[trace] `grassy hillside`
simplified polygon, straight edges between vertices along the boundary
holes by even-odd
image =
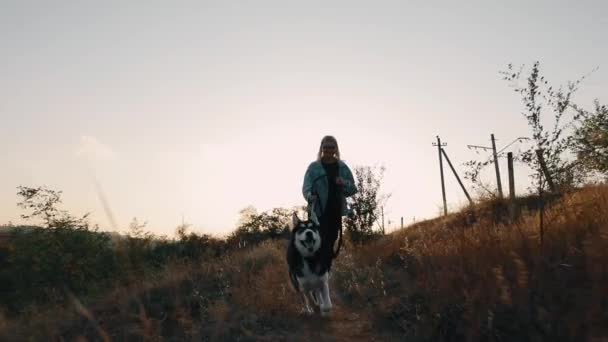
[[[103,289],[84,295],[75,295],[66,290],[65,300],[44,304],[32,304],[17,313],[6,310],[0,320],[0,340],[28,340],[197,341],[589,341],[608,341],[608,186],[586,188],[553,201],[544,209],[542,243],[538,207],[533,199],[520,199],[521,215],[514,221],[510,208],[501,201],[490,201],[448,216],[421,222],[364,245],[355,246],[347,242],[336,263],[330,280],[335,309],[329,319],[303,316],[300,298],[288,285],[286,264],[284,260],[285,240],[270,240],[252,248],[232,249],[195,258],[174,258],[159,266],[158,272],[145,272],[106,284]]]

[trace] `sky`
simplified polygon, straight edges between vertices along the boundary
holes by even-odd
[[[466,160],[488,158],[489,152],[468,150],[467,144],[490,146],[490,134],[495,134],[499,149],[518,137],[529,135],[520,98],[498,74],[509,63],[528,66],[538,59],[545,76],[556,86],[576,79],[599,66],[581,85],[574,101],[590,109],[594,99],[608,102],[608,4],[604,1],[274,1],[103,1],[0,1],[0,223],[21,223],[17,186],[43,186],[62,191],[62,207],[75,215],[91,212],[91,221],[107,231],[125,231],[134,216],[155,234],[172,236],[183,219],[195,232],[222,235],[234,229],[241,209],[251,205],[262,211],[305,204],[300,190],[307,165],[315,159],[321,138],[327,134],[337,137],[343,158],[350,167],[382,165],[386,168],[381,191],[392,194],[385,207],[385,218],[396,224],[439,216],[442,206],[438,152],[432,144],[440,136],[450,159],[462,177]],[[445,164],[447,207],[454,211],[467,201],[447,165]],[[529,183],[524,170],[516,168],[517,192],[522,193]],[[500,160],[504,190],[508,189],[505,159]],[[492,168],[485,171],[483,181],[494,185]],[[107,211],[99,197],[107,200]]]

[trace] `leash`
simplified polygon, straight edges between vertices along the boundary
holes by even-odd
[[[320,196],[314,191],[310,194],[315,196],[315,200],[312,201],[312,203],[307,201],[307,212],[309,219],[311,219],[316,223],[320,225],[320,221],[317,216],[315,208]],[[343,226],[341,223],[339,229],[338,241],[338,245],[336,250],[334,252],[333,246],[331,246],[332,252],[332,259],[334,259],[338,256],[342,246],[343,236]],[[326,174],[316,177],[312,182],[312,186],[314,189],[314,184],[320,179],[327,176]],[[336,213],[341,216],[342,215],[341,210],[341,205],[340,204],[338,211],[340,212]],[[340,203],[342,203],[342,198],[340,198]],[[342,196],[341,192],[338,196]]]
[[[307,201],[307,212],[308,218],[317,224],[320,225],[320,221],[318,217],[317,216],[315,208],[318,200],[318,196],[315,192],[310,194],[316,196],[315,200],[312,201],[312,203]]]

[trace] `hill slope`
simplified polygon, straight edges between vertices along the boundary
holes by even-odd
[[[331,275],[332,297],[335,307],[329,319],[301,315],[301,299],[288,285],[283,241],[266,242],[256,247],[233,252],[198,263],[170,264],[158,277],[142,279],[108,290],[105,295],[88,300],[74,298],[64,307],[39,308],[21,317],[0,319],[0,339],[13,340],[50,338],[125,341],[129,340],[162,341],[204,340],[219,341],[508,341],[598,341],[608,339],[608,186],[586,188],[555,201],[544,211],[542,245],[538,211],[525,212],[514,223],[495,212],[505,209],[504,203],[488,203],[456,214],[419,223],[363,246],[345,245]]]

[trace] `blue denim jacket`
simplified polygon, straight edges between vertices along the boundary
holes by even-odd
[[[328,197],[328,181],[326,173],[321,162],[322,161],[313,161],[308,167],[305,174],[302,190],[303,195],[307,203],[312,193],[316,193],[318,202],[315,206],[315,212],[318,218],[322,215],[323,211],[326,206]],[[345,180],[345,184],[342,188],[342,216],[346,216],[348,212],[346,202],[346,198],[354,195],[357,191],[351,170],[349,168],[343,161],[339,160],[338,161],[339,176]]]

